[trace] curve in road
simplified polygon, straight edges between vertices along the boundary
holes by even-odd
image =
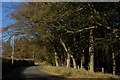
[[[39,67],[43,67],[41,66],[32,66],[30,67],[23,67],[15,69],[11,72],[10,72],[5,76],[3,76],[2,80],[64,80],[64,78],[57,76],[49,74],[45,72],[39,70]]]

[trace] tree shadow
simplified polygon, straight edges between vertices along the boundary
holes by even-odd
[[[39,68],[42,67],[43,67],[43,65],[39,66],[41,65],[36,65],[34,66],[29,66],[21,67],[14,69],[13,70],[9,72],[1,78],[3,79],[1,80],[120,80],[120,78],[67,78],[63,77],[50,74],[49,74],[45,72],[40,71]]]
[[[2,80],[62,80],[66,78],[58,76],[53,75],[43,72],[39,71],[39,69],[38,68],[43,66],[34,65],[36,66],[27,66],[14,69],[6,74],[7,75],[2,76]]]

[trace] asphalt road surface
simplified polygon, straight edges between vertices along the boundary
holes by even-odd
[[[2,80],[64,80],[64,78],[57,76],[49,74],[39,70],[38,68],[42,66],[32,66],[30,67],[24,67],[15,69],[11,72],[7,73],[7,75],[5,76],[3,76]]]

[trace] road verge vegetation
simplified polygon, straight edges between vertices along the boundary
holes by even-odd
[[[46,65],[48,66],[40,67],[39,69],[46,72],[56,75],[57,75],[68,78],[120,78],[120,77],[116,76],[114,76],[111,74],[105,74],[98,72],[91,72],[84,69],[76,69],[72,68],[58,67],[52,66]]]

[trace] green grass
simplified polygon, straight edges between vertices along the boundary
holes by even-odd
[[[116,76],[114,76],[111,74],[105,74],[98,72],[100,73],[96,72],[91,72],[84,69],[81,69],[77,70],[79,69],[69,68],[61,67],[49,66],[45,66],[39,69],[41,69],[41,70],[54,74],[69,78],[120,78],[120,77]]]

